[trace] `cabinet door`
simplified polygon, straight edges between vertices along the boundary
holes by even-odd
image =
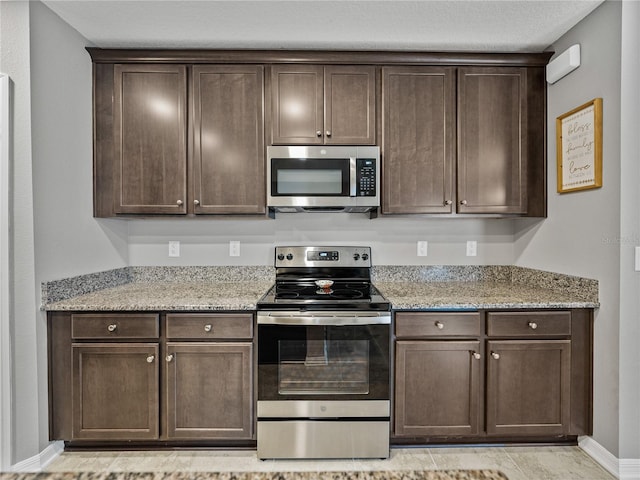
[[[497,435],[557,435],[568,434],[570,416],[570,340],[509,340],[507,341],[489,341],[487,351],[487,433]]]
[[[230,438],[250,439],[252,435],[253,415],[252,384],[252,342],[206,343],[188,343],[168,342],[165,361],[166,383],[166,417],[168,438],[175,439],[207,438],[211,439]]]
[[[455,82],[454,69],[438,67],[390,67],[383,69],[383,110],[382,114],[383,148],[383,187],[382,212],[390,214],[431,213],[452,213],[454,197],[453,190],[455,151]]]
[[[262,66],[235,66],[195,66],[192,71],[193,113],[193,201],[195,213],[246,214],[259,214],[265,212],[264,129],[263,99],[264,95],[264,75]]]
[[[271,120],[272,144],[324,144],[323,123],[323,67],[311,65],[277,65],[272,68],[272,116]]]
[[[91,344],[73,343],[72,348],[72,393],[73,415],[73,439],[92,440],[124,440],[157,439],[159,432],[159,395],[158,344],[122,343],[101,343]]]
[[[479,341],[396,341],[395,422],[394,432],[396,436],[453,435],[473,435],[479,432],[480,378],[481,371],[480,346]]]
[[[527,68],[504,67],[496,68],[484,67],[459,68],[458,125],[458,213],[469,213],[523,214],[527,212],[527,149],[528,127],[527,102]]]
[[[115,150],[114,191],[114,212],[128,214],[156,214],[161,213],[186,214],[187,151],[186,146],[186,67],[178,65],[134,65],[127,64],[114,66],[114,134]]]
[[[376,68],[371,66],[326,66],[324,70],[324,97],[325,101],[324,122],[324,144],[375,145],[375,116]]]

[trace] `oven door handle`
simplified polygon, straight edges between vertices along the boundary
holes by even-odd
[[[322,326],[326,325],[335,326],[368,325],[375,324],[391,324],[391,315],[389,312],[373,313],[350,313],[340,312],[334,313],[312,314],[299,313],[295,314],[285,314],[270,312],[259,312],[257,316],[257,324],[263,324],[286,325],[318,325]]]

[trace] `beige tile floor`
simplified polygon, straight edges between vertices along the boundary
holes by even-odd
[[[53,472],[70,471],[102,471],[115,472],[170,471],[217,472],[242,471],[367,471],[459,469],[499,469],[512,480],[615,480],[614,476],[607,472],[578,447],[496,447],[432,448],[393,448],[389,460],[271,460],[261,461],[257,459],[255,451],[240,450],[226,451],[184,450],[160,452],[153,451],[99,452],[65,452],[48,465],[44,470]]]

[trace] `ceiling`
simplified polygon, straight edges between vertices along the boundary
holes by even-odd
[[[104,48],[209,48],[391,50],[529,52],[544,50],[599,5],[604,0],[448,0],[389,0],[383,1],[361,0],[233,0],[229,1],[155,0],[131,1],[101,0],[44,0],[45,4],[96,46]]]

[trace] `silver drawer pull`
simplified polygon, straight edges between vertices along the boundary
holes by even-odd
[[[171,362],[172,361],[174,357],[173,354],[170,354],[166,356],[165,359],[167,362]]]
[[[438,321],[436,321],[435,324],[436,327],[441,330],[444,328],[444,324],[442,322]]]
[[[538,328],[538,327],[537,323],[533,322],[529,322],[528,325],[530,328],[534,330]]]
[[[495,352],[491,352],[491,356],[496,360],[498,360],[500,358],[500,354],[499,354]]]
[[[210,324],[206,324],[204,327],[204,331],[208,333],[212,331],[212,325]]]
[[[108,325],[107,329],[109,332],[113,332],[117,329],[117,325],[115,324],[112,324]]]
[[[473,357],[477,360],[481,359],[481,354],[477,352],[472,352]]]
[[[151,356],[148,356],[146,360],[148,364],[149,363],[153,363],[155,359],[155,356],[153,355],[149,355]]]

